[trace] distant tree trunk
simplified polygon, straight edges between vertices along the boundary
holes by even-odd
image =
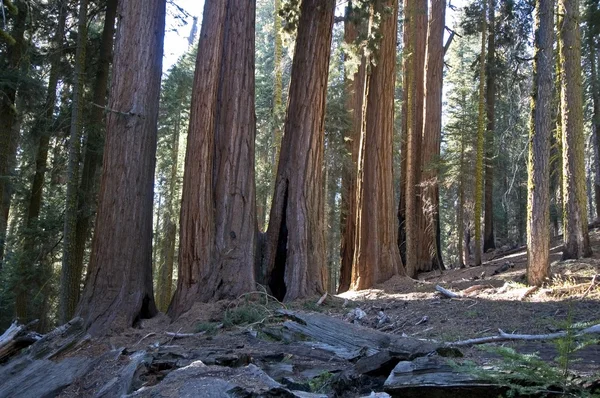
[[[483,185],[484,173],[483,166],[484,162],[485,120],[485,69],[486,29],[486,12],[487,2],[483,1],[482,23],[481,30],[481,52],[480,57],[479,90],[478,130],[476,147],[475,182],[474,200],[475,206],[474,214],[475,234],[475,267],[482,264],[481,223],[483,195]]]
[[[594,200],[596,211],[596,217],[600,219],[600,82],[598,74],[598,69],[600,62],[600,51],[597,51],[597,40],[592,31],[588,31],[588,54],[591,72],[590,81],[591,79],[591,90],[593,107],[592,122],[593,135],[594,141],[593,140],[595,160]],[[598,4],[594,5],[594,1],[590,1],[588,7],[588,23],[591,27],[597,21],[593,21],[594,16],[599,15]]]
[[[118,10],[119,22],[115,50],[114,65],[106,125],[106,139],[98,209],[90,263],[85,286],[76,313],[84,318],[91,334],[100,334],[114,327],[130,327],[141,318],[148,318],[156,313],[152,282],[152,210],[158,113],[165,19],[165,0],[130,0],[120,2]]]
[[[171,171],[169,181],[169,189],[167,195],[165,206],[164,235],[162,239],[160,251],[160,259],[158,269],[156,293],[156,300],[157,308],[161,311],[166,312],[170,303],[172,295],[173,276],[177,228],[176,223],[177,217],[175,202],[178,200],[177,193],[178,161],[179,153],[179,139],[181,124],[181,111],[179,111],[175,124],[171,144]],[[182,90],[181,86],[178,90]]]
[[[80,287],[82,278],[85,249],[90,235],[91,222],[96,210],[96,192],[101,164],[104,142],[104,111],[107,101],[107,90],[109,75],[109,70],[112,58],[117,7],[117,0],[107,0],[104,24],[101,41],[98,65],[94,83],[92,104],[89,119],[86,125],[87,136],[85,142],[83,167],[78,192],[77,217],[76,221],[74,251],[71,258],[73,271],[71,279],[66,281],[66,285],[62,287],[65,295],[69,296],[71,304],[67,309],[66,319],[70,319],[80,296]]]
[[[553,22],[554,0],[537,0],[535,8],[535,28],[533,77],[532,106],[530,125],[530,137],[528,175],[527,240],[528,257],[527,276],[529,284],[540,286],[549,276],[549,244],[550,240],[549,221],[549,206],[550,202],[549,181],[549,169],[550,141],[552,126],[551,108],[553,79],[552,75],[553,65]]]
[[[564,241],[563,260],[591,256],[591,249],[589,241],[586,202],[584,149],[582,91],[581,52],[581,40],[579,28],[579,0],[559,0],[559,12],[562,16],[559,27],[561,70],[562,68],[562,117],[563,133],[562,137],[563,151],[563,171]]]
[[[364,125],[361,137],[356,185],[356,234],[351,288],[358,290],[370,288],[376,283],[382,282],[399,273],[404,274],[396,237],[397,229],[394,218],[394,200],[392,170],[393,160],[394,97],[398,0],[377,0],[373,7],[373,13],[383,15],[379,28],[382,36],[378,50],[374,55],[375,61],[367,78],[367,98]],[[391,14],[385,15],[385,9],[391,10]]]
[[[404,243],[405,261],[405,269],[408,277],[414,277],[417,271],[416,220],[417,205],[415,192],[417,179],[416,149],[419,144],[419,134],[417,134],[416,111],[416,83],[417,77],[415,71],[416,18],[416,5],[414,0],[405,0],[404,5],[405,20],[404,43],[405,62],[404,67],[404,101],[406,105],[404,110],[405,130],[402,147],[401,184],[401,189],[399,209],[400,235],[404,235],[404,242],[399,241],[401,247]]]
[[[19,261],[20,283],[15,297],[16,301],[17,317],[25,322],[43,315],[33,308],[28,309],[30,297],[29,293],[34,287],[25,281],[32,281],[31,275],[37,273],[32,265],[40,261],[37,254],[40,250],[35,250],[35,244],[39,237],[36,226],[40,212],[42,201],[43,186],[45,178],[50,138],[51,133],[50,127],[53,123],[60,64],[63,44],[66,15],[66,6],[59,1],[59,14],[57,28],[53,41],[53,48],[51,52],[50,71],[44,106],[44,111],[35,122],[32,134],[37,141],[37,150],[35,158],[35,171],[32,177],[26,213],[23,222],[25,226],[22,242],[22,252]]]
[[[77,306],[77,294],[73,294],[73,290],[78,289],[80,281],[80,277],[74,267],[74,256],[76,245],[77,199],[78,195],[79,173],[80,139],[82,128],[83,106],[83,88],[85,68],[85,57],[87,38],[87,16],[88,0],[80,0],[78,18],[78,36],[74,72],[73,97],[71,107],[71,120],[69,140],[69,150],[67,171],[68,177],[67,183],[65,217],[63,239],[63,259],[61,271],[61,292],[60,297],[59,320],[61,324],[67,323]],[[70,285],[74,287],[67,290]]]
[[[441,0],[432,3],[432,8],[429,22],[426,57],[425,90],[425,106],[423,132],[423,145],[422,156],[423,168],[421,188],[421,194],[425,225],[422,244],[424,252],[423,261],[420,266],[420,271],[430,271],[435,268],[444,269],[440,244],[439,203],[439,192],[438,177],[442,121],[442,95],[444,46],[443,39],[445,23],[445,16],[446,0]]]
[[[495,0],[489,0],[488,10],[489,32],[487,51],[486,72],[486,103],[487,127],[485,145],[485,181],[484,204],[484,234],[483,251],[485,252],[491,249],[495,249],[494,222],[493,186],[494,178],[494,157],[495,113],[496,91],[496,72],[495,49]]]
[[[273,140],[272,157],[273,155],[272,181],[275,181],[277,170],[277,165],[280,153],[282,136],[281,128],[284,111],[282,103],[283,83],[282,54],[281,19],[279,13],[281,6],[281,0],[275,0],[274,5],[274,33],[275,37],[274,44],[274,74],[273,97],[273,107],[272,111],[273,119]]]
[[[327,276],[325,262],[323,168],[324,142],[324,116],[335,0],[302,0],[291,79],[286,120],[265,247],[265,261],[271,291],[277,299],[289,301],[324,291]]]
[[[10,179],[13,172],[19,136],[19,132],[16,127],[17,121],[15,105],[17,86],[14,81],[4,83],[0,82],[0,143],[0,197],[0,271],[3,264],[8,217],[11,204],[12,188]],[[11,36],[15,43],[7,46],[8,71],[14,74],[19,73],[20,66],[25,45],[24,36],[28,11],[28,7],[25,1],[14,1],[19,13],[14,17],[14,23]]]
[[[356,178],[361,129],[363,124],[363,103],[365,95],[366,61],[365,56],[361,55],[360,65],[352,76],[346,76],[346,108],[350,115],[350,125],[344,136],[345,149],[350,155],[350,161],[343,165],[340,220],[341,232],[341,244],[340,253],[341,261],[338,293],[344,292],[350,289],[352,273],[352,265],[354,256],[356,228]],[[358,36],[358,26],[346,17],[344,41],[349,45],[355,42]]]
[[[254,72],[255,0],[244,2],[243,6],[231,1],[206,1],[196,66],[184,176],[180,231],[179,278],[176,292],[169,310],[169,315],[178,316],[190,308],[195,301],[209,301],[235,297],[254,289],[255,248],[257,236],[256,206],[254,172],[254,144],[256,132],[254,97]]]
[[[465,151],[465,134],[461,132],[460,160],[459,161],[459,181],[457,227],[458,241],[458,257],[459,255],[458,264],[459,268],[464,268],[468,262],[469,258],[464,244],[465,226],[464,208],[465,206],[465,192],[464,181],[465,175],[464,171]]]

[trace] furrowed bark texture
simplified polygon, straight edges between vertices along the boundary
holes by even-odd
[[[325,265],[323,165],[324,143],[324,118],[331,39],[335,4],[335,0],[302,0],[301,11],[292,68],[288,107],[267,236],[265,251],[265,261],[269,282],[269,286],[276,298],[288,301],[322,292],[326,285],[327,270]]]
[[[210,301],[236,297],[255,288],[255,249],[257,233],[254,163],[255,119],[254,110],[254,56],[255,0],[245,1],[242,6],[230,1],[206,1],[197,60],[185,165],[180,230],[179,279],[176,293],[169,309],[169,315],[177,316],[189,309],[195,301]]]
[[[342,179],[342,196],[340,216],[341,234],[341,244],[340,255],[341,259],[339,293],[349,290],[351,284],[352,266],[354,256],[356,228],[356,187],[357,165],[360,142],[361,131],[363,123],[363,104],[365,95],[366,71],[366,60],[363,54],[358,70],[351,77],[346,75],[346,108],[350,115],[351,123],[345,135],[345,147],[350,156],[350,162],[344,165]],[[345,35],[344,39],[347,44],[353,44],[357,37],[359,27],[347,19],[345,25]]]
[[[376,283],[383,282],[398,273],[404,273],[396,237],[397,229],[394,217],[395,208],[392,176],[393,158],[394,92],[395,74],[398,0],[378,0],[374,6],[374,12],[384,15],[380,26],[382,37],[378,51],[374,56],[376,60],[367,79],[367,103],[358,159],[358,174],[356,182],[357,203],[355,247],[351,287],[356,290],[370,288]],[[393,12],[388,15],[384,14],[384,9],[389,9]]]
[[[106,126],[106,138],[97,217],[90,264],[85,286],[76,313],[85,319],[86,326],[92,334],[100,334],[112,328],[132,326],[138,319],[152,317],[156,312],[153,295],[152,274],[152,219],[153,185],[157,136],[157,125],[165,20],[165,0],[130,0],[120,2],[118,10],[119,19],[115,50],[114,66]]]
[[[552,119],[551,110],[553,83],[552,71],[554,67],[553,60],[553,22],[554,0],[537,0],[535,10],[534,72],[534,77],[531,103],[532,107],[530,125],[530,130],[528,188],[528,218],[527,239],[528,257],[527,276],[529,284],[540,286],[549,276],[549,207],[550,201],[549,176],[550,139],[552,131]]]
[[[91,223],[96,209],[96,191],[98,183],[104,143],[104,108],[107,103],[107,90],[109,75],[109,70],[112,58],[115,28],[115,21],[117,9],[117,0],[108,0],[107,2],[98,63],[93,92],[93,102],[88,123],[86,123],[87,137],[85,141],[84,159],[78,193],[78,205],[75,233],[74,251],[71,259],[73,268],[72,277],[63,288],[65,292],[69,297],[70,304],[66,313],[66,318],[71,319],[73,311],[80,298],[80,286],[82,278],[85,249],[90,236]]]
[[[485,252],[490,249],[495,249],[494,220],[493,188],[494,176],[494,155],[495,151],[494,144],[495,124],[496,76],[495,47],[495,0],[489,0],[488,7],[488,37],[486,69],[486,112],[487,118],[485,154],[485,175],[484,208],[484,222],[483,251]]]
[[[486,30],[486,10],[487,2],[483,1],[483,6],[481,36],[481,51],[480,60],[479,83],[478,128],[476,148],[475,171],[474,211],[475,237],[475,266],[481,265],[482,261],[482,249],[481,240],[482,236],[481,225],[482,209],[483,205],[484,161],[485,125],[485,70]]]
[[[563,160],[563,174],[564,242],[563,259],[568,259],[586,257],[591,255],[588,231],[586,194],[585,185],[585,146],[583,128],[582,84],[581,55],[581,37],[579,27],[579,0],[559,0],[559,13],[562,19],[559,25],[560,51],[560,58],[562,74],[561,97]]]
[[[427,271],[444,268],[441,252],[440,241],[439,206],[438,164],[440,157],[440,150],[442,119],[442,95],[444,48],[443,39],[445,23],[445,16],[446,0],[432,2],[427,41],[425,81],[425,100],[423,134],[423,150],[422,157],[423,167],[421,189],[421,199],[424,216],[424,226],[422,246],[423,256],[419,269],[421,271]]]
[[[77,200],[78,196],[79,174],[80,137],[82,132],[84,76],[85,70],[85,59],[87,36],[87,18],[88,0],[81,0],[79,5],[78,28],[78,37],[74,73],[73,96],[71,108],[71,121],[69,139],[69,151],[67,171],[67,184],[65,206],[65,216],[63,234],[63,258],[61,272],[61,285],[59,313],[59,320],[62,324],[67,322],[76,309],[77,301],[69,294],[68,287],[74,285],[79,287],[80,280],[77,276],[73,261],[76,243]]]

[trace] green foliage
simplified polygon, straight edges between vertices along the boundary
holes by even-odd
[[[522,354],[509,347],[483,346],[481,350],[501,356],[501,361],[491,370],[485,370],[475,367],[470,368],[473,373],[485,379],[490,379],[497,383],[510,388],[508,397],[533,395],[545,392],[556,392],[572,397],[596,397],[600,395],[591,393],[583,388],[581,381],[572,374],[559,367],[555,367],[535,354]]]
[[[309,381],[309,385],[311,392],[316,393],[321,393],[325,392],[328,387],[329,387],[331,383],[333,378],[333,374],[327,371],[325,371],[320,374],[314,378]]]
[[[211,336],[215,335],[219,329],[219,323],[213,322],[200,322],[195,326],[194,331],[194,333],[199,333],[204,332],[206,335]]]
[[[271,315],[271,311],[264,306],[256,303],[247,303],[225,311],[223,322],[224,327],[229,328],[236,326],[246,325],[258,323],[263,321]]]

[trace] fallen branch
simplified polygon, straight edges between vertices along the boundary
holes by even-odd
[[[460,294],[453,292],[444,288],[439,285],[436,285],[435,290],[442,294],[443,295],[450,298],[463,298],[464,296]]]
[[[328,294],[326,291],[318,301],[317,300],[316,306],[318,306],[322,305],[326,298],[327,298]]]
[[[193,337],[197,337],[205,334],[204,330],[203,332],[193,333],[181,333],[169,332],[165,332],[166,335],[172,337],[172,339],[189,338]]]
[[[522,301],[533,294],[534,293],[539,290],[539,286],[532,286],[525,291],[519,299],[521,301]]]
[[[490,289],[488,288],[493,288],[493,286],[488,284],[489,285],[485,285],[479,284],[478,285],[474,285],[468,288],[463,290],[461,293],[464,294],[469,294],[479,290]]]
[[[580,300],[586,299],[585,298],[597,284],[598,283],[597,280],[599,275],[597,274],[593,276],[593,277],[589,287],[588,288],[584,293]]]
[[[516,334],[506,333],[500,329],[498,331],[498,335],[464,340],[445,344],[449,347],[459,347],[498,342],[519,340],[524,341],[549,340],[567,337],[569,332],[565,331],[547,334],[532,335],[530,334]],[[584,329],[578,332],[573,334],[574,337],[578,337],[589,334],[600,334],[600,324],[598,324]]]

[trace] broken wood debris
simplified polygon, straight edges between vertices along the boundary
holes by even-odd
[[[498,331],[498,335],[464,340],[448,343],[445,345],[452,347],[459,347],[498,342],[520,340],[549,340],[563,338],[568,336],[570,332],[564,331],[547,334],[540,334],[536,335],[530,334],[518,334],[506,333],[500,329]],[[591,326],[575,333],[571,332],[573,337],[580,337],[587,334],[600,334],[600,324]]]

